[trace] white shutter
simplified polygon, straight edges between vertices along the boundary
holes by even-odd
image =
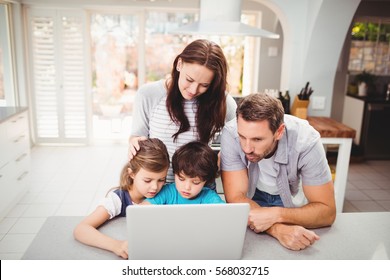
[[[34,84],[33,93],[35,104],[35,120],[37,136],[39,138],[59,138],[58,115],[58,101],[56,85],[57,83],[57,76],[55,66],[54,24],[54,17],[49,17],[37,16],[30,21],[32,32],[30,32],[32,37],[31,44],[33,71],[32,79]]]
[[[76,11],[65,10],[31,9],[28,14],[30,33],[29,37],[31,46],[30,51],[32,63],[32,77],[35,124],[36,142],[41,143],[74,143],[87,142],[87,115],[86,104],[87,96],[85,67],[84,38],[84,24],[83,15]]]
[[[61,41],[63,50],[62,69],[63,73],[62,74],[63,94],[64,98],[63,102],[64,110],[64,133],[65,138],[87,138],[86,129],[86,78],[84,74],[85,69],[84,58],[83,24],[81,19],[73,16],[62,16],[62,32],[60,33],[62,36]]]

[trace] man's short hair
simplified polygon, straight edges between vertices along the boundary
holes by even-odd
[[[244,97],[239,103],[236,112],[237,119],[240,117],[246,121],[260,121],[267,120],[269,124],[270,129],[274,134],[283,122],[284,116],[284,110],[281,102],[276,98],[264,93],[253,93]]]

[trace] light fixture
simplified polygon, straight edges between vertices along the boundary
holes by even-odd
[[[258,28],[256,28],[240,22],[241,14],[241,0],[200,0],[200,21],[180,27],[177,29],[171,31],[172,34],[187,34],[191,35],[194,34],[217,35],[240,36],[252,36],[269,38],[273,39],[277,39],[281,36],[278,34]]]

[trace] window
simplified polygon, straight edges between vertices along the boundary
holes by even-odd
[[[193,21],[194,13],[148,12],[117,14],[94,12],[91,16],[91,46],[93,113],[93,125],[94,137],[98,139],[127,139],[130,131],[133,101],[134,97],[139,86],[147,82],[155,81],[166,77],[170,72],[174,58],[188,43],[188,38],[175,36],[167,33],[170,28],[175,28],[188,22]]]
[[[139,20],[137,15],[123,15],[101,14],[91,14],[91,46],[93,110],[94,115],[110,117],[117,116],[124,113],[131,113],[131,108],[126,107],[132,97],[137,89],[138,73],[138,57],[139,51],[138,47],[139,29]]]
[[[146,73],[145,82],[149,82],[159,80],[167,77],[170,73],[172,69],[172,64],[175,57],[183,50],[186,45],[195,38],[192,36],[180,36],[169,34],[169,31],[173,29],[191,22],[195,21],[196,16],[194,13],[168,12],[154,12],[152,11],[147,13],[146,19],[145,40],[145,61]]]
[[[33,90],[34,125],[36,138],[38,143],[86,143],[88,138],[87,131],[87,117],[86,102],[87,98],[85,57],[84,52],[84,19],[82,13],[71,10],[58,10],[30,9],[28,13],[29,29],[30,55],[32,63],[31,67]]]
[[[372,19],[368,18],[366,19],[362,18],[355,21],[352,28],[352,36],[350,54],[349,65],[348,70],[360,72],[364,70],[376,75],[390,75],[390,20],[382,19]]]
[[[0,0],[0,106],[16,106],[14,74],[14,68],[12,52],[12,46],[10,25],[11,21],[11,4],[3,3]]]

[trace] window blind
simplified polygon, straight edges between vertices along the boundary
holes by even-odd
[[[85,59],[84,48],[85,42],[83,16],[77,12],[40,9],[31,9],[29,13],[30,42],[31,44],[32,74],[35,128],[36,139],[38,143],[50,142],[69,143],[86,142],[88,135],[87,131],[86,88]]]

